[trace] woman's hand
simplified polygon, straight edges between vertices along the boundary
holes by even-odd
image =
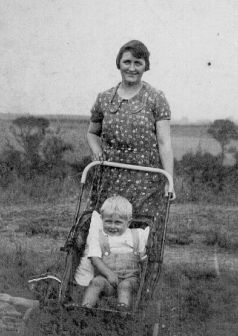
[[[104,157],[103,152],[101,149],[97,149],[99,150],[93,152],[92,155],[93,162],[94,161],[104,161]]]
[[[171,142],[170,128],[170,124],[169,120],[162,120],[156,122],[156,131],[160,157],[162,162],[163,169],[166,171],[173,177],[173,154]],[[166,182],[165,187],[165,196],[168,196],[169,187],[168,182]],[[172,191],[172,195],[170,199],[171,200],[175,200],[176,196],[174,189]]]
[[[169,192],[169,185],[167,182],[165,185],[165,196],[168,196]],[[170,200],[173,201],[176,199],[176,194],[173,188],[172,192],[172,196],[171,194]]]
[[[101,140],[99,135],[101,131],[101,127],[102,127],[100,123],[96,123],[90,122],[90,123],[87,135],[88,143],[91,149],[92,153],[92,159],[95,161],[103,161],[104,159],[103,151],[102,149]]]

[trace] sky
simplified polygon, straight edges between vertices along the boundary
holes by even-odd
[[[156,88],[163,91],[170,105],[173,120],[197,121],[230,118],[237,121],[238,97],[238,0],[232,0],[113,0],[0,0],[0,113],[61,114],[88,115],[98,93],[116,85],[120,80],[120,74],[115,65],[116,55],[123,44],[132,39],[138,39],[145,43],[151,54],[151,70],[145,73],[143,79]]]

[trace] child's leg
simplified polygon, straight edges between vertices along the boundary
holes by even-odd
[[[86,307],[91,308],[95,306],[99,297],[99,296],[103,291],[107,295],[111,295],[113,291],[113,287],[108,283],[107,279],[100,275],[92,279],[84,294],[82,305]]]
[[[118,295],[118,303],[128,307],[131,306],[132,302],[132,293],[138,289],[138,279],[135,277],[133,277],[128,279],[123,280],[119,283],[117,291]]]

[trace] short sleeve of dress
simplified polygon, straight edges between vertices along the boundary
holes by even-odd
[[[101,105],[102,101],[101,94],[98,94],[97,98],[91,110],[91,119],[90,117],[91,122],[100,123],[101,123],[103,119],[102,104]]]
[[[171,113],[169,105],[167,101],[163,92],[161,91],[157,91],[156,93],[155,100],[154,111],[155,119],[156,121],[165,120],[170,120],[171,118]]]

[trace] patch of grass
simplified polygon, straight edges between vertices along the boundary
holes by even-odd
[[[8,251],[1,251],[1,255],[0,260],[1,260],[0,279],[0,292],[7,292],[13,288],[16,290],[20,288],[21,290],[26,291],[27,289],[27,280],[34,272],[36,266],[34,258],[34,251],[30,256],[27,252],[25,248],[19,244],[16,244],[15,249],[12,251],[6,252]]]
[[[220,240],[219,245],[224,247],[229,245],[229,239],[231,242],[231,248],[237,246],[238,240],[237,212],[236,208],[230,207],[222,207],[206,206],[199,204],[188,204],[183,206],[179,205],[175,208],[172,207],[168,227],[168,234],[183,235],[183,234],[200,235],[201,239],[206,240],[209,246]]]
[[[19,242],[15,242],[15,247],[8,249],[6,247],[1,250],[0,255],[0,292],[6,292],[18,296],[22,295],[28,296],[30,295],[27,281],[34,275],[39,275],[46,272],[50,272],[60,274],[62,273],[64,266],[64,257],[66,257],[55,248],[52,248],[50,252],[44,253],[40,253],[33,250],[30,250]]]
[[[213,312],[212,305],[212,300],[214,297],[211,292],[207,287],[206,281],[202,280],[196,280],[192,279],[189,283],[183,290],[184,294],[182,308],[182,313],[180,317],[181,321],[187,319],[204,321],[210,318]]]
[[[25,232],[25,234],[29,236],[40,235],[46,235],[54,239],[57,239],[60,235],[60,234],[59,230],[55,229],[53,229],[49,220],[48,219],[45,223],[41,221],[40,222],[32,221],[33,222],[23,224],[17,231],[18,232]]]
[[[177,234],[168,234],[166,239],[169,244],[184,245],[188,245],[192,243],[193,241],[193,239],[191,237],[189,232],[181,233],[181,232]]]
[[[218,230],[210,229],[205,233],[205,237],[203,241],[207,246],[213,246],[217,245],[220,248],[229,251],[234,251],[238,250],[238,240],[236,235],[230,236],[232,235],[227,232],[222,232],[221,230],[217,229]]]
[[[185,275],[190,281],[195,280],[212,280],[217,278],[217,274],[214,268],[207,267],[204,265],[197,264],[193,265],[189,264],[184,264],[181,270],[181,273]]]
[[[27,181],[19,178],[14,181],[15,182],[11,184],[6,188],[0,187],[0,204],[14,204],[39,203],[52,203],[57,202],[61,199],[66,199],[73,196],[77,195],[79,187],[78,183],[76,183],[74,178],[69,177],[64,179],[52,179],[47,176],[39,176]]]
[[[168,225],[168,234],[175,235],[190,235],[193,231],[193,225],[194,217],[191,213],[187,214],[179,214],[175,213],[174,215],[173,212],[170,216],[170,217]]]
[[[157,295],[160,297],[162,308],[160,322],[165,327],[159,333],[163,336],[168,335],[199,336],[222,335],[236,336],[238,324],[237,320],[238,306],[238,299],[237,286],[238,274],[233,272],[222,274],[219,278],[214,271],[201,264],[182,264],[177,266],[171,265],[165,265]],[[226,329],[226,333],[221,333]]]

